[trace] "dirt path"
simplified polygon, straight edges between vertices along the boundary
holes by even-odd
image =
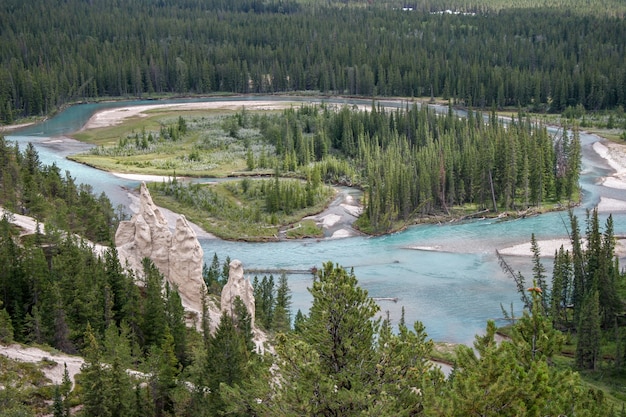
[[[7,345],[0,345],[0,354],[14,360],[29,363],[35,363],[40,362],[44,359],[57,363],[53,366],[45,366],[41,368],[47,378],[51,380],[53,384],[61,384],[63,379],[65,365],[67,365],[68,372],[72,383],[74,383],[76,374],[80,373],[80,369],[84,362],[83,358],[78,356],[73,356],[60,353],[51,353],[38,348],[30,347],[25,347],[18,344]]]

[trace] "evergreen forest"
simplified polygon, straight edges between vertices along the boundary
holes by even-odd
[[[291,315],[290,289],[285,275],[254,277],[256,326],[271,337],[262,350],[255,346],[250,316],[241,302],[234,316],[224,315],[214,324],[206,311],[227,280],[229,259],[221,263],[216,254],[202,272],[208,289],[202,314],[190,315],[183,310],[180,297],[148,259],[143,262],[143,279],[122,267],[114,247],[96,253],[90,243],[54,227],[60,215],[52,210],[39,210],[38,216],[49,225],[31,235],[21,235],[6,213],[0,221],[0,342],[33,344],[84,356],[84,362],[73,386],[67,372],[62,383],[51,387],[41,372],[48,362],[25,364],[0,357],[0,417],[51,415],[58,416],[185,416],[368,415],[391,416],[544,415],[619,416],[622,402],[583,381],[580,375],[595,372],[618,374],[624,371],[624,277],[617,262],[611,217],[602,231],[596,211],[588,214],[584,247],[578,219],[571,215],[572,252],[561,250],[556,254],[552,282],[550,286],[533,237],[533,286],[527,288],[522,275],[515,275],[525,307],[522,317],[513,318],[505,340],[497,340],[495,323],[488,321],[485,333],[476,337],[473,349],[463,345],[456,348],[447,377],[430,361],[438,355],[421,322],[391,324],[351,271],[329,261],[315,271],[310,290],[313,300],[309,311]],[[17,170],[12,188],[5,192],[6,201],[24,201],[26,211],[30,203],[20,197],[29,189],[23,186],[32,176],[44,180],[52,168],[36,163],[20,172],[15,161],[38,160],[31,146],[22,151],[4,140],[5,169],[1,171],[3,177]],[[83,187],[66,179],[64,193],[41,196],[40,208],[70,199]],[[110,205],[92,195],[86,198],[111,211]],[[572,352],[575,361],[564,362],[562,352]],[[186,326],[191,319],[197,326]]]
[[[405,108],[391,110],[375,105],[366,110],[328,105],[304,105],[277,113],[256,113],[243,109],[231,117],[257,139],[256,146],[248,146],[247,174],[261,174],[274,171],[275,184],[270,187],[252,187],[247,180],[244,194],[261,192],[265,197],[264,209],[240,214],[241,210],[232,206],[209,186],[191,185],[176,181],[150,186],[154,191],[175,200],[179,205],[169,205],[173,209],[183,207],[201,210],[204,215],[215,216],[220,212],[229,212],[243,224],[271,226],[276,223],[272,215],[277,211],[290,213],[298,204],[319,201],[320,182],[358,187],[365,190],[365,210],[356,223],[361,231],[372,234],[387,233],[424,219],[476,214],[539,211],[565,207],[577,203],[581,153],[578,126],[564,127],[555,135],[549,134],[547,127],[519,114],[505,122],[493,111],[486,119],[482,113],[468,110],[467,117],[459,118],[449,106],[447,113],[440,114],[428,107],[407,103]],[[298,191],[292,186],[279,191],[278,175],[299,177],[306,181]],[[98,155],[106,151],[96,148]]]
[[[0,125],[45,118],[73,103],[134,97],[205,96],[211,94],[305,94],[317,97],[344,95],[373,98],[370,109],[305,105],[280,112],[250,115],[243,110],[224,120],[223,130],[242,150],[247,174],[269,176],[263,180],[243,180],[223,186],[232,193],[261,201],[256,209],[234,213],[240,223],[276,225],[279,217],[327,200],[329,183],[363,188],[365,208],[357,227],[369,233],[387,233],[414,222],[416,217],[447,215],[461,207],[464,213],[539,210],[577,204],[581,154],[578,125],[568,121],[555,136],[527,113],[623,112],[626,105],[626,6],[619,0],[434,0],[421,1],[301,0],[5,0],[0,3]],[[52,362],[24,363],[0,355],[0,417],[193,417],[234,416],[625,416],[626,359],[626,275],[618,260],[612,216],[603,225],[594,209],[583,220],[570,213],[568,227],[571,249],[559,248],[549,275],[535,236],[531,235],[532,275],[525,277],[501,260],[525,307],[520,317],[501,309],[511,324],[500,329],[490,320],[471,346],[457,345],[449,356],[441,354],[422,323],[392,322],[361,286],[354,272],[330,261],[313,269],[309,291],[313,300],[308,311],[293,311],[287,275],[254,276],[255,324],[241,301],[233,314],[211,319],[208,308],[220,305],[219,295],[228,278],[230,258],[214,258],[202,270],[207,289],[201,313],[185,312],[179,295],[150,260],[144,258],[142,278],[121,263],[112,240],[124,210],[54,165],[43,165],[32,143],[21,149],[0,135],[0,206],[9,210],[0,216],[0,345],[21,344],[83,357],[84,362],[73,384],[66,367],[62,383],[52,385],[43,372]],[[196,126],[182,116],[161,131],[123,139],[115,148],[94,148],[92,155],[140,152],[183,140]],[[221,197],[201,185],[187,187],[174,180],[153,187],[181,204],[227,207]],[[404,97],[407,106],[390,111],[374,104],[381,97]],[[18,214],[33,217],[39,226],[30,235],[12,222]],[[448,104],[442,113],[413,103],[417,97]],[[201,159],[203,150],[194,147],[190,164]],[[517,113],[504,123],[499,110]],[[453,110],[456,105],[468,111],[461,119]],[[447,372],[432,364],[445,361]],[[260,331],[268,338],[258,343]]]
[[[626,73],[624,44],[626,25],[619,2],[604,9],[580,1],[596,12],[575,12],[577,8],[559,8],[558,1],[545,8],[504,8],[499,2],[477,1],[476,5],[428,2],[409,8],[395,2],[347,2],[182,0],[178,1],[32,0],[5,0],[0,6],[0,121],[6,124],[23,117],[47,115],[68,103],[108,97],[150,97],[175,94],[311,92],[319,94],[374,96],[435,97],[478,108],[511,106],[558,113],[579,105],[590,111],[626,107]],[[449,6],[464,13],[437,13]]]

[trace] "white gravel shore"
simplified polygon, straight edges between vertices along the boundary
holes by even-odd
[[[626,145],[619,144],[611,142],[602,142],[598,141],[593,144],[593,149],[600,157],[604,158],[615,172],[609,176],[602,179],[601,184],[602,186],[615,189],[626,190]],[[555,239],[553,240],[542,240],[538,242],[542,256],[553,257],[555,252],[563,245],[565,249],[571,250],[571,244],[568,239]],[[626,201],[612,198],[601,197],[600,201],[597,207],[599,212],[609,213],[619,211],[626,211]],[[502,255],[525,256],[531,256],[530,242],[499,249],[499,251]],[[618,240],[616,246],[616,254],[620,257],[626,257],[626,246],[624,240]],[[626,193],[624,197],[626,200]]]

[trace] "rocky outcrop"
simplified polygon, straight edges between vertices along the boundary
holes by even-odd
[[[121,262],[126,261],[131,268],[140,276],[142,275],[142,260],[146,257],[151,259],[167,280],[169,273],[169,255],[172,236],[167,221],[153,201],[145,183],[141,183],[140,198],[138,212],[128,221],[120,222],[114,238]]]
[[[178,287],[182,299],[192,305],[201,307],[202,303],[202,294],[207,292],[202,274],[204,259],[203,250],[197,238],[195,233],[188,223],[185,217],[181,215],[176,222],[176,227],[172,237],[169,252],[169,272],[168,281]]]
[[[251,324],[254,329],[255,309],[255,304],[254,291],[250,281],[245,279],[242,263],[238,260],[233,260],[229,265],[229,278],[221,293],[221,310],[234,318],[235,313],[234,305],[236,297],[240,297],[247,310],[251,317]]]
[[[138,277],[143,275],[142,261],[145,257],[150,258],[169,283],[177,287],[185,308],[197,313],[202,312],[202,305],[201,298],[206,289],[202,275],[202,269],[204,261],[202,249],[193,230],[183,216],[177,219],[173,235],[166,219],[153,201],[145,183],[141,183],[138,212],[128,221],[121,222],[115,236],[115,241],[121,263],[132,268]]]
[[[200,330],[200,319],[202,315],[202,293],[206,294],[206,288],[202,275],[204,260],[203,250],[194,231],[184,216],[178,216],[172,233],[166,218],[154,203],[146,186],[142,182],[136,214],[128,221],[121,222],[116,233],[115,240],[120,261],[132,268],[138,278],[143,276],[142,261],[144,257],[150,258],[169,282],[177,287],[184,309],[191,313],[187,316],[189,325],[193,324]],[[236,259],[230,263],[229,278],[221,293],[221,311],[233,316],[235,299],[239,296],[250,315],[255,343],[259,352],[266,348],[267,336],[254,325],[255,311],[254,291],[250,281],[245,279],[242,263]],[[220,321],[220,309],[216,307],[212,300],[208,300],[208,312],[210,316],[210,325],[213,332]]]

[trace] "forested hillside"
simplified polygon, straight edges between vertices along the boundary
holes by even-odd
[[[612,226],[608,221],[603,238],[595,214],[588,225],[589,250],[581,250],[576,219],[572,219],[574,251],[571,256],[560,253],[557,259],[552,296],[548,295],[541,269],[537,269],[534,278],[541,280],[526,298],[528,309],[511,329],[511,340],[496,344],[494,323],[488,323],[486,335],[476,337],[475,351],[463,345],[457,349],[454,370],[448,379],[430,363],[434,347],[421,323],[408,324],[401,320],[395,332],[388,320],[381,320],[378,306],[359,285],[353,273],[329,262],[315,272],[310,291],[314,300],[308,314],[300,312],[290,321],[290,295],[286,277],[254,279],[257,323],[270,335],[274,348],[261,353],[253,348],[250,317],[243,308],[232,318],[224,314],[218,323],[210,323],[206,314],[192,316],[203,332],[185,326],[186,316],[175,288],[170,288],[152,262],[144,260],[144,278],[137,282],[135,275],[123,268],[113,247],[100,255],[71,235],[64,235],[54,228],[29,236],[21,236],[4,215],[0,222],[0,343],[23,342],[48,345],[65,352],[83,354],[85,361],[74,387],[68,382],[51,388],[38,378],[37,386],[30,382],[43,363],[29,367],[1,358],[0,417],[26,417],[53,412],[54,416],[175,416],[374,415],[382,416],[415,415],[465,416],[474,412],[534,416],[573,414],[581,416],[614,415],[619,411],[598,392],[585,386],[577,373],[553,361],[566,340],[552,325],[565,329],[577,322],[576,364],[579,369],[593,369],[610,361],[618,372],[624,367],[620,315],[623,306],[620,291],[623,279],[617,261],[613,259]],[[32,146],[21,152],[3,140],[5,166],[19,172],[17,160],[25,171],[14,177],[8,190],[6,172],[2,171],[5,202],[21,201],[28,181],[50,182],[46,174],[55,169],[40,164]],[[226,279],[228,260],[221,266],[216,255],[203,273],[209,292],[204,296],[213,303]],[[64,193],[51,194],[41,189],[39,207],[71,199],[76,191],[69,182]],[[599,343],[601,334],[615,336],[613,346]],[[573,315],[561,309],[570,303],[574,303]],[[49,212],[41,212],[42,219],[53,221]],[[113,210],[101,199],[100,207]]]
[[[76,233],[95,242],[109,243],[112,239],[112,230],[120,219],[121,212],[116,213],[106,195],[102,193],[97,197],[89,184],[76,184],[74,179],[68,171],[63,172],[55,165],[42,165],[36,150],[30,143],[22,150],[16,145],[7,141],[0,135],[0,205],[15,213],[28,215],[43,223],[52,230]]]
[[[375,96],[437,96],[475,106],[522,106],[533,110],[561,112],[568,106],[581,105],[590,110],[626,106],[626,72],[624,44],[626,23],[623,18],[604,15],[585,15],[554,9],[522,9],[474,14],[442,14],[389,7],[334,7],[335,3],[313,7],[293,2],[229,2],[189,0],[174,2],[135,1],[131,2],[88,1],[6,0],[0,6],[0,121],[6,124],[19,117],[47,114],[67,102],[104,97],[122,97],[161,94],[205,94],[215,92],[266,93],[308,90],[321,93]]]
[[[502,0],[400,2],[296,0],[3,0],[0,5],[0,125],[26,117],[47,115],[72,102],[117,97],[231,93],[301,93],[369,96],[442,97],[450,102],[450,112],[438,115],[426,106],[392,110],[304,106],[265,116],[236,113],[228,120],[232,129],[256,129],[263,147],[246,147],[247,171],[274,171],[272,181],[240,184],[243,193],[265,193],[268,215],[295,210],[299,200],[315,200],[323,181],[364,187],[366,208],[359,225],[365,230],[384,233],[421,215],[446,212],[455,205],[475,209],[512,210],[576,200],[581,151],[576,126],[552,139],[545,127],[524,117],[525,110],[548,112],[626,108],[626,28],[621,1],[546,0],[540,9],[534,2]],[[391,324],[351,271],[329,261],[315,269],[310,282],[311,308],[292,317],[287,277],[254,277],[256,322],[270,340],[264,351],[254,348],[251,319],[244,307],[212,324],[207,314],[185,314],[178,293],[147,258],[141,280],[120,264],[115,247],[98,254],[73,233],[108,244],[120,218],[104,194],[98,196],[56,166],[43,166],[32,144],[21,150],[0,136],[0,205],[45,223],[46,227],[26,235],[10,222],[10,213],[0,218],[0,344],[25,343],[82,355],[86,361],[73,387],[67,380],[57,387],[30,376],[47,361],[30,366],[0,357],[0,417],[70,417],[355,416],[624,416],[623,376],[626,371],[625,275],[616,259],[612,217],[601,227],[597,212],[590,212],[583,233],[575,216],[570,217],[572,251],[557,251],[550,285],[533,235],[533,284],[513,273],[526,311],[514,319],[503,341],[491,320],[472,347],[457,346],[448,377],[432,365],[434,345],[421,322]],[[228,257],[222,265],[216,254],[203,273],[208,290],[204,301],[216,304],[228,274]],[[616,399],[582,381],[579,372],[619,380]],[[508,105],[520,111],[505,125],[494,111]],[[161,186],[192,201],[200,198],[192,195],[174,182]],[[297,186],[278,182],[281,172],[308,180]],[[468,117],[461,119],[451,110],[456,103],[468,106]],[[185,120],[181,117],[168,135],[186,134]],[[136,148],[148,148],[153,142],[136,134]],[[490,109],[489,118],[474,109]]]

